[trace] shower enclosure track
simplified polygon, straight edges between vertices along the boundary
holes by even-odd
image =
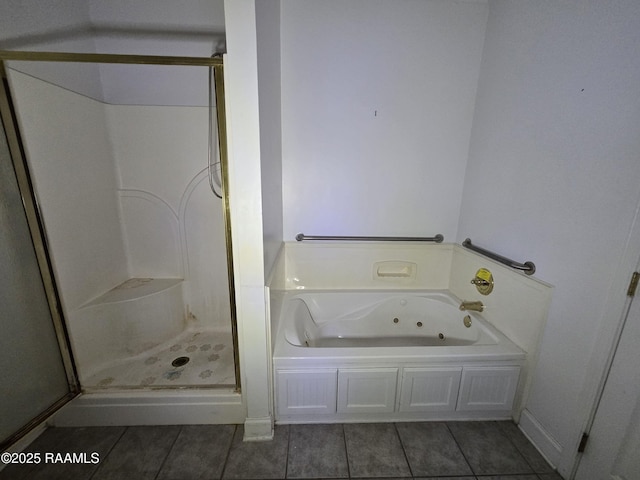
[[[238,336],[235,297],[235,284],[234,280],[228,186],[228,175],[227,140],[225,106],[223,56],[200,57],[82,53],[21,51],[0,50],[0,71],[7,101],[0,104],[0,112],[6,124],[15,125],[15,140],[12,144],[14,153],[19,154],[13,160],[17,171],[21,172],[21,191],[25,186],[27,190],[21,194],[30,197],[31,183],[26,160],[15,118],[6,76],[5,61],[14,61],[119,64],[208,67],[213,70],[213,78],[215,87],[220,163],[221,161],[223,214],[225,226],[226,253],[227,259],[232,332],[235,364],[236,390],[240,392],[241,380],[239,367]],[[68,348],[69,342],[65,326],[62,319],[55,326],[59,336],[65,336],[64,341],[59,340],[63,354],[67,359],[65,366],[72,390],[77,391],[77,376],[71,359],[72,355]],[[46,287],[50,298],[59,296],[53,277]],[[39,219],[40,213],[36,202],[34,201],[34,209]],[[62,312],[58,305],[54,310]],[[44,242],[38,243],[45,249]]]
[[[76,53],[54,52],[14,51],[0,50],[0,60],[61,62],[76,63],[128,64],[149,65],[186,66],[223,66],[223,59],[219,57],[196,57],[141,55]]]

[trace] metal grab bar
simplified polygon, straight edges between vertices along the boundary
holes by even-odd
[[[527,261],[523,263],[516,262],[512,260],[479,247],[472,244],[470,239],[468,238],[463,241],[462,246],[481,254],[510,267],[522,271],[527,275],[533,275],[536,269],[535,265],[532,261]]]
[[[307,236],[302,233],[298,233],[295,237],[297,241],[310,240],[322,240],[355,241],[385,241],[426,242],[432,242],[439,243],[443,242],[444,238],[443,234],[438,234],[433,237],[392,237],[370,236]]]

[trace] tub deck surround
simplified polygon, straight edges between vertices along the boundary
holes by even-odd
[[[525,404],[533,379],[529,372],[533,372],[538,358],[539,347],[546,323],[554,287],[534,276],[528,276],[466,249],[456,244],[452,257],[449,290],[457,296],[469,300],[482,300],[486,308],[482,316],[527,353],[527,360],[523,368],[523,377],[518,394],[517,404],[519,405],[514,414],[517,420]],[[479,268],[487,268],[492,272],[494,281],[494,291],[487,296],[481,296],[470,282]]]
[[[269,285],[272,290],[321,289],[403,289],[412,288],[444,290],[449,289],[449,274],[454,248],[453,244],[423,244],[396,242],[369,242],[363,243],[322,241],[310,243],[285,242],[274,266]],[[404,267],[408,275],[399,275]]]
[[[403,421],[445,419],[491,419],[518,418],[526,400],[532,367],[537,357],[537,349],[550,301],[552,287],[453,244],[354,243],[324,242],[303,245],[297,242],[285,242],[270,277],[276,422],[283,423],[375,421]],[[494,275],[496,289],[488,296],[481,296],[470,282],[479,267],[488,268]],[[462,300],[483,302],[487,307],[482,313],[457,310]],[[464,318],[467,314],[472,327],[464,327]]]

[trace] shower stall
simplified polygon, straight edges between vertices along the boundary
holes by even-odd
[[[172,389],[223,389],[236,392],[240,389],[229,213],[222,57],[204,58],[22,52],[1,52],[10,109],[2,118],[12,117],[23,158],[12,160],[23,165],[29,191],[20,194],[32,196],[44,237],[42,244],[54,279],[52,286],[62,314],[59,337],[70,346],[71,369],[83,393],[143,392]]]

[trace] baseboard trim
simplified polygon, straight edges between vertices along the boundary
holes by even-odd
[[[538,450],[545,459],[553,468],[557,468],[562,456],[563,448],[555,439],[531,413],[526,408],[521,412],[520,421],[518,425],[520,429],[531,442]]]
[[[273,419],[270,417],[264,417],[260,418],[248,418],[244,423],[244,434],[243,441],[268,441],[273,439],[274,432],[273,428]]]

